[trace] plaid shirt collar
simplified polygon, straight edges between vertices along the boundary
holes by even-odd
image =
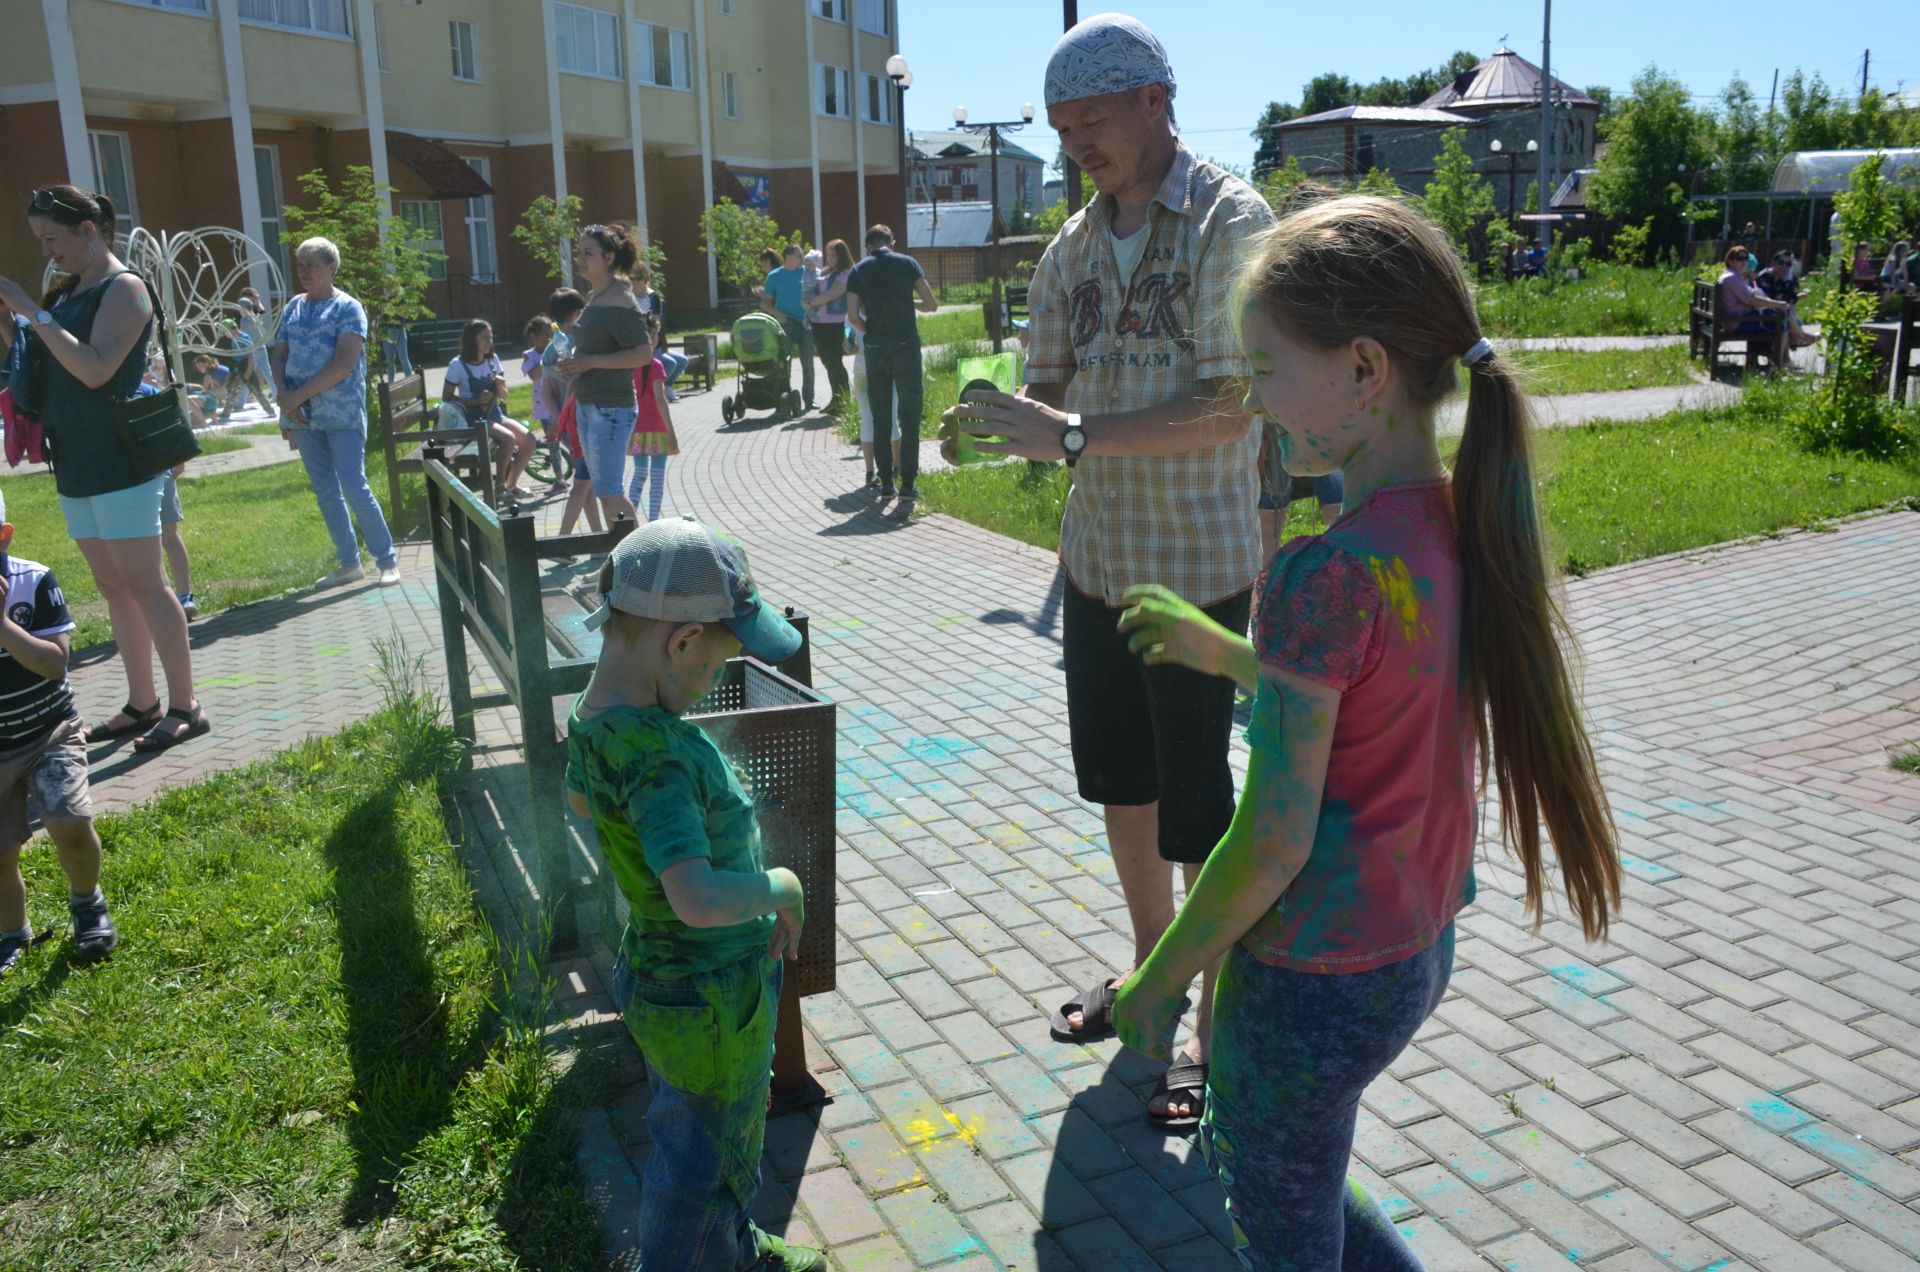
[[[1183,216],[1190,215],[1193,209],[1193,178],[1195,159],[1192,151],[1177,140],[1174,160],[1151,201],[1159,204],[1175,214]],[[1096,228],[1102,232],[1109,232],[1117,205],[1112,195],[1098,193],[1090,203],[1088,213]]]

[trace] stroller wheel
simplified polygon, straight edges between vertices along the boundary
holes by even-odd
[[[731,424],[733,420],[733,399],[731,395],[723,396],[722,407],[723,421],[727,424]]]
[[[798,418],[803,412],[803,403],[799,392],[795,390],[789,390],[785,398],[786,414],[791,417]]]

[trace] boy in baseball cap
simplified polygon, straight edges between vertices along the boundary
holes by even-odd
[[[0,714],[0,977],[14,970],[35,939],[27,914],[20,853],[30,837],[29,811],[36,812],[54,844],[69,882],[75,956],[82,962],[102,958],[116,946],[117,934],[100,887],[101,844],[93,825],[84,724],[76,710],[66,674],[73,623],[55,575],[43,565],[10,554],[16,528],[6,521],[5,497],[0,494],[0,698],[7,706]]]
[[[796,653],[802,637],[758,594],[741,544],[689,517],[649,522],[622,539],[600,572],[602,651],[592,679],[569,715],[567,785],[570,808],[593,821],[600,845],[631,910],[615,968],[614,996],[647,1063],[652,1096],[646,1116],[653,1144],[644,1175],[640,1223],[641,1267],[798,1272],[827,1266],[822,1254],[760,1231],[747,1214],[758,1189],[782,959],[797,954],[805,911],[800,880],[787,868],[765,869],[752,802],[735,770],[703,730],[680,717],[718,683],[728,659],[742,650],[770,664]]]

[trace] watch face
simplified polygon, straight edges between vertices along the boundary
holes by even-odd
[[[1065,450],[1071,454],[1077,454],[1084,449],[1086,442],[1084,431],[1078,427],[1068,429],[1063,436],[1062,443]]]

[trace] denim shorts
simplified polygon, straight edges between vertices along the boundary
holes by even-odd
[[[637,407],[613,407],[577,403],[577,423],[582,451],[590,466],[594,495],[604,499],[624,496],[628,445],[637,419]]]
[[[116,540],[157,537],[161,530],[161,510],[166,478],[164,473],[138,484],[97,496],[83,497],[60,496],[60,502],[67,522],[70,538],[77,540],[93,538]]]
[[[163,524],[177,524],[184,520],[176,479],[170,474],[163,474],[164,484],[160,513],[160,519]]]

